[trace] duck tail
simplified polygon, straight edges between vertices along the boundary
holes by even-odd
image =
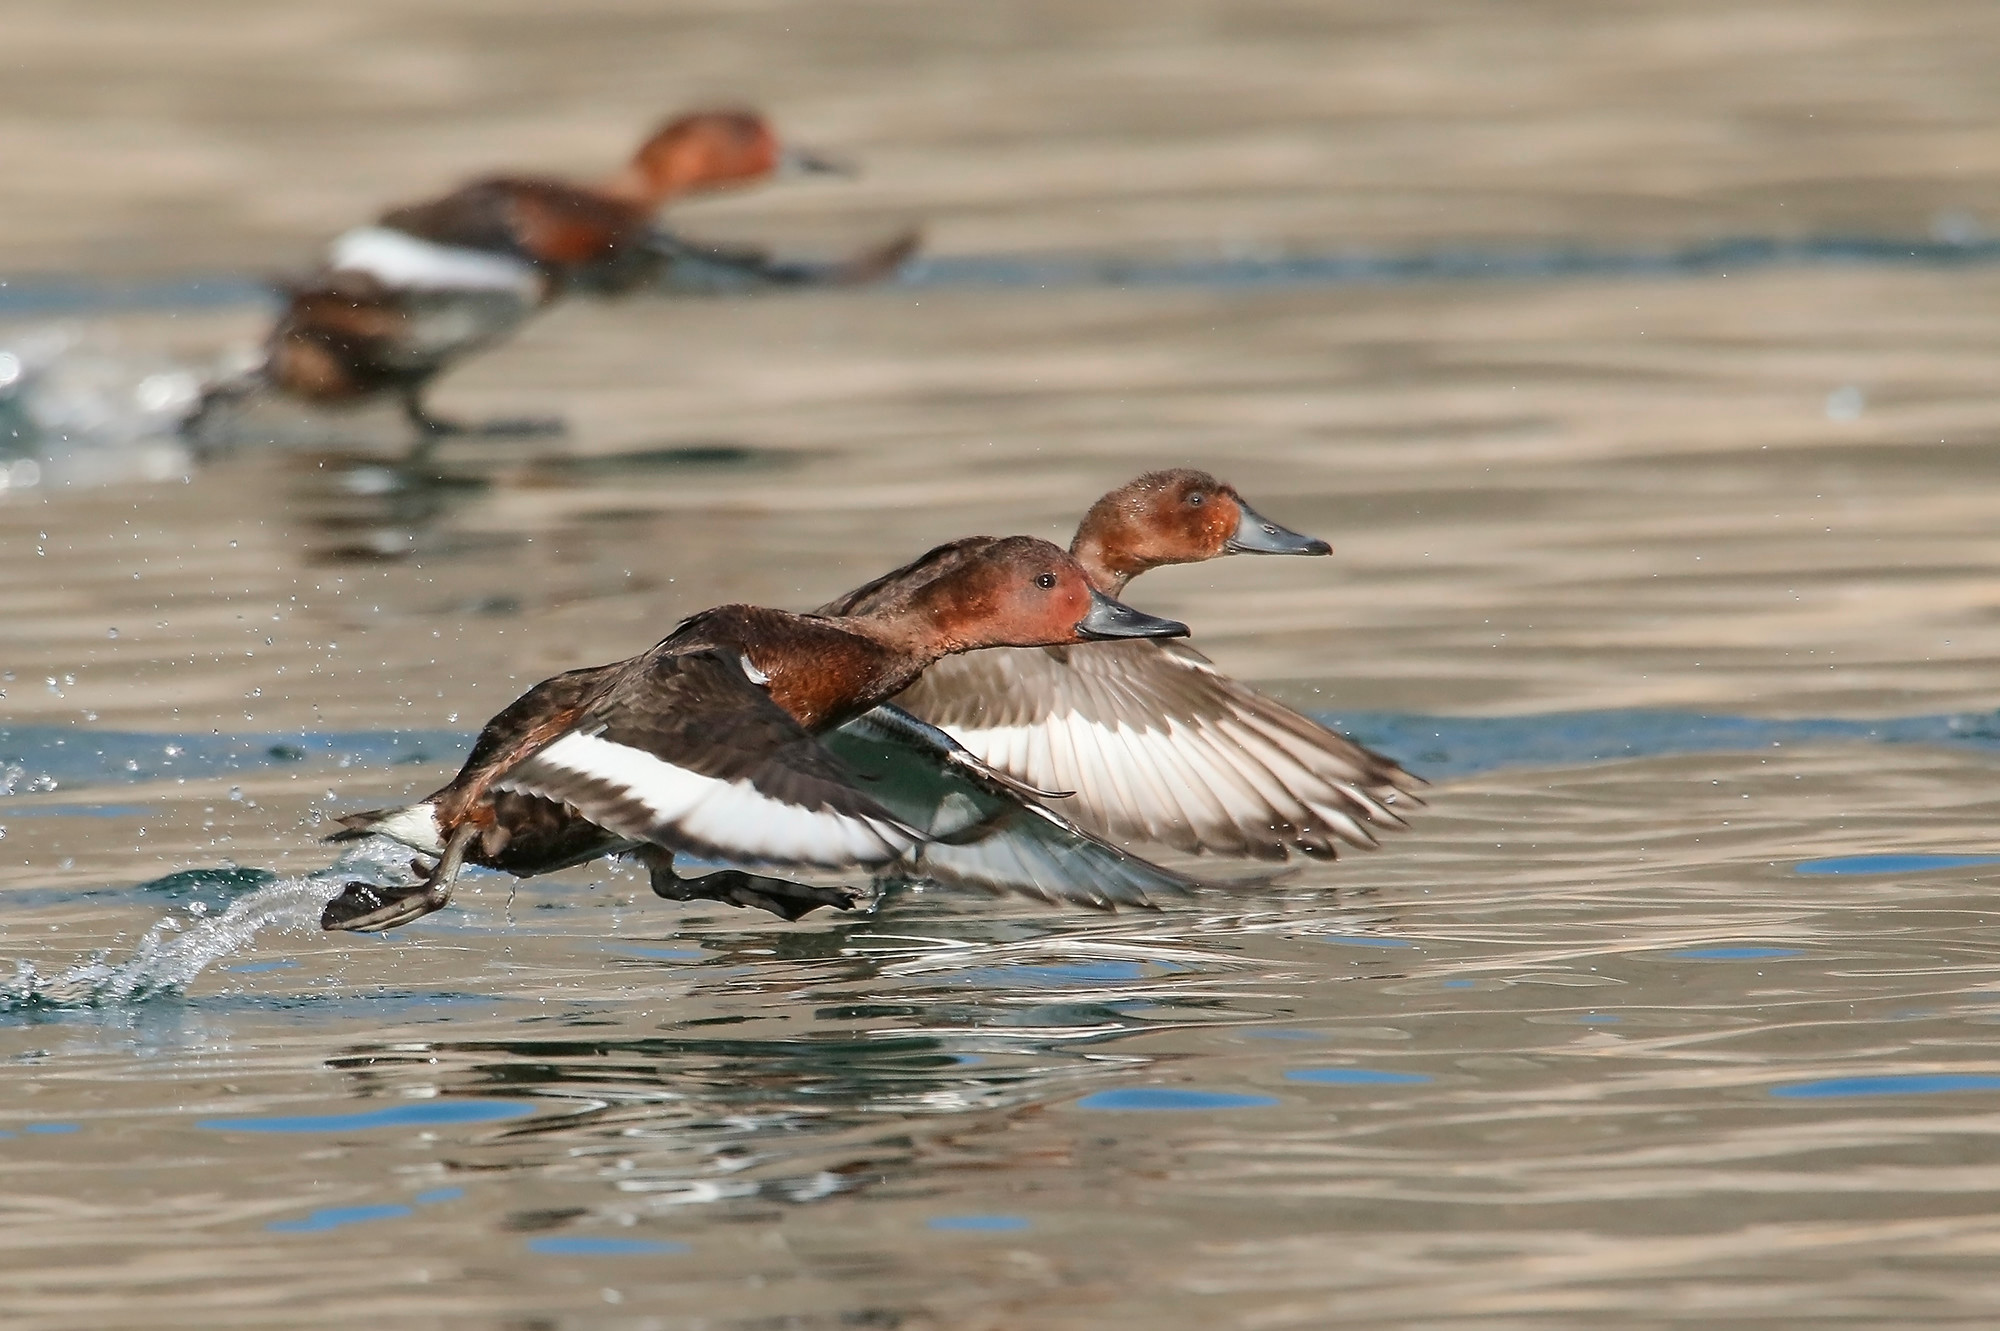
[[[323,838],[326,842],[347,842],[360,840],[375,834],[376,828],[395,811],[383,809],[359,812],[343,816],[337,819],[341,829]]]
[[[324,838],[329,842],[349,842],[375,835],[384,836],[430,854],[441,853],[443,839],[434,803],[425,802],[414,805],[358,812],[337,818],[341,829]]]

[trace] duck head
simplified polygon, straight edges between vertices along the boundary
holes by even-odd
[[[742,110],[712,110],[682,114],[659,129],[637,150],[628,166],[606,186],[607,191],[654,209],[681,194],[747,185],[777,174],[800,172],[850,173],[847,167],[815,154],[782,145],[767,121],[754,112]]]
[[[1186,625],[1140,612],[1095,589],[1081,564],[1059,547],[1041,538],[1018,536],[1003,538],[973,537],[934,549],[909,570],[928,577],[904,578],[901,592],[871,617],[906,624],[914,645],[940,655],[986,647],[1063,645],[1103,639],[1186,636]]]
[[[1133,576],[1159,566],[1202,561],[1235,553],[1326,555],[1332,552],[1326,541],[1294,532],[1262,517],[1231,486],[1198,469],[1175,469],[1148,473],[1100,498],[1088,511],[1072,542],[1071,551],[1088,572],[1094,588],[1115,596]]]

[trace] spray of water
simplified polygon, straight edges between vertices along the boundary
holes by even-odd
[[[199,367],[149,351],[123,347],[109,329],[60,323],[15,331],[0,341],[0,492],[54,486],[74,486],[133,480],[165,480],[188,475],[193,457],[180,435],[181,424],[199,401],[204,385],[232,369],[244,353],[232,350],[226,364]]]
[[[147,931],[132,957],[118,962],[103,953],[54,974],[41,975],[30,962],[21,962],[11,983],[0,983],[0,1011],[31,1007],[84,1007],[116,1004],[184,990],[206,967],[243,949],[267,929],[318,933],[320,910],[350,882],[358,879],[382,885],[408,881],[408,850],[381,839],[365,841],[328,868],[309,874],[280,878],[243,896],[213,917],[194,913],[164,916]]]

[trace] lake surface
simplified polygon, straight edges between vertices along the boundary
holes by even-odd
[[[0,344],[69,415],[0,454],[0,957],[21,973],[0,983],[0,1304],[20,1327],[810,1328],[1987,1326],[2000,1314],[2000,925],[1992,780],[2000,760],[2000,471],[1994,389],[2000,358],[2000,15],[1968,4],[1392,5],[770,5],[263,8],[204,2],[22,15],[8,111],[21,162],[0,184]],[[431,788],[485,718],[539,677],[640,650],[690,610],[733,599],[808,607],[952,535],[1066,532],[1092,497],[1143,469],[1186,462],[1221,472],[1273,519],[1333,540],[1332,560],[1237,559],[1150,575],[1131,599],[1184,620],[1225,669],[1352,730],[1433,782],[1409,833],[1259,888],[1116,917],[923,891],[798,925],[658,899],[611,864],[524,883],[472,872],[451,909],[379,939],[319,933],[318,904],[382,853],[336,865],[327,818]],[[263,276],[301,266],[330,232],[491,162],[593,170],[671,106],[723,96],[766,103],[800,139],[865,161],[860,182],[785,185],[687,211],[689,230],[824,253],[922,221],[932,257],[902,284],[865,291],[564,306],[440,384],[439,409],[472,417],[562,413],[561,440],[452,444],[415,466],[389,413],[322,418],[267,404],[201,458],[157,430],[175,383],[257,338]]]

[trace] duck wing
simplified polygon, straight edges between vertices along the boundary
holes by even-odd
[[[1198,881],[1130,855],[1086,833],[1029,796],[1057,793],[1031,790],[988,765],[941,730],[894,706],[881,706],[822,737],[826,746],[862,774],[870,794],[907,824],[925,829],[929,837],[906,857],[909,873],[949,885],[962,885],[1103,909],[1153,906],[1155,897],[1179,895],[1199,885]]]
[[[1075,791],[1061,809],[1080,829],[1116,842],[1142,839],[1190,852],[1216,852],[1281,861],[1293,852],[1332,859],[1339,841],[1372,848],[1376,830],[1405,826],[1396,806],[1421,803],[1414,793],[1423,783],[1390,760],[1234,681],[1186,644],[1147,641],[1036,649],[994,649],[944,659],[894,700],[898,706],[947,731],[987,764],[1034,786]]]
[[[655,227],[646,242],[658,261],[652,280],[655,287],[678,294],[717,294],[773,288],[861,285],[893,277],[919,249],[922,236],[913,230],[836,260],[784,259],[760,248],[698,241]]]
[[[590,822],[624,838],[741,865],[840,868],[888,864],[925,839],[859,788],[853,771],[825,749],[750,679],[737,652],[706,647],[689,651],[656,650],[634,661],[568,728],[517,760],[491,782],[492,789],[542,797],[569,805]]]
[[[499,176],[472,181],[438,198],[385,211],[378,224],[437,245],[558,265],[585,263],[601,258],[610,247],[643,239],[646,221],[631,205],[591,189],[549,178]]]

